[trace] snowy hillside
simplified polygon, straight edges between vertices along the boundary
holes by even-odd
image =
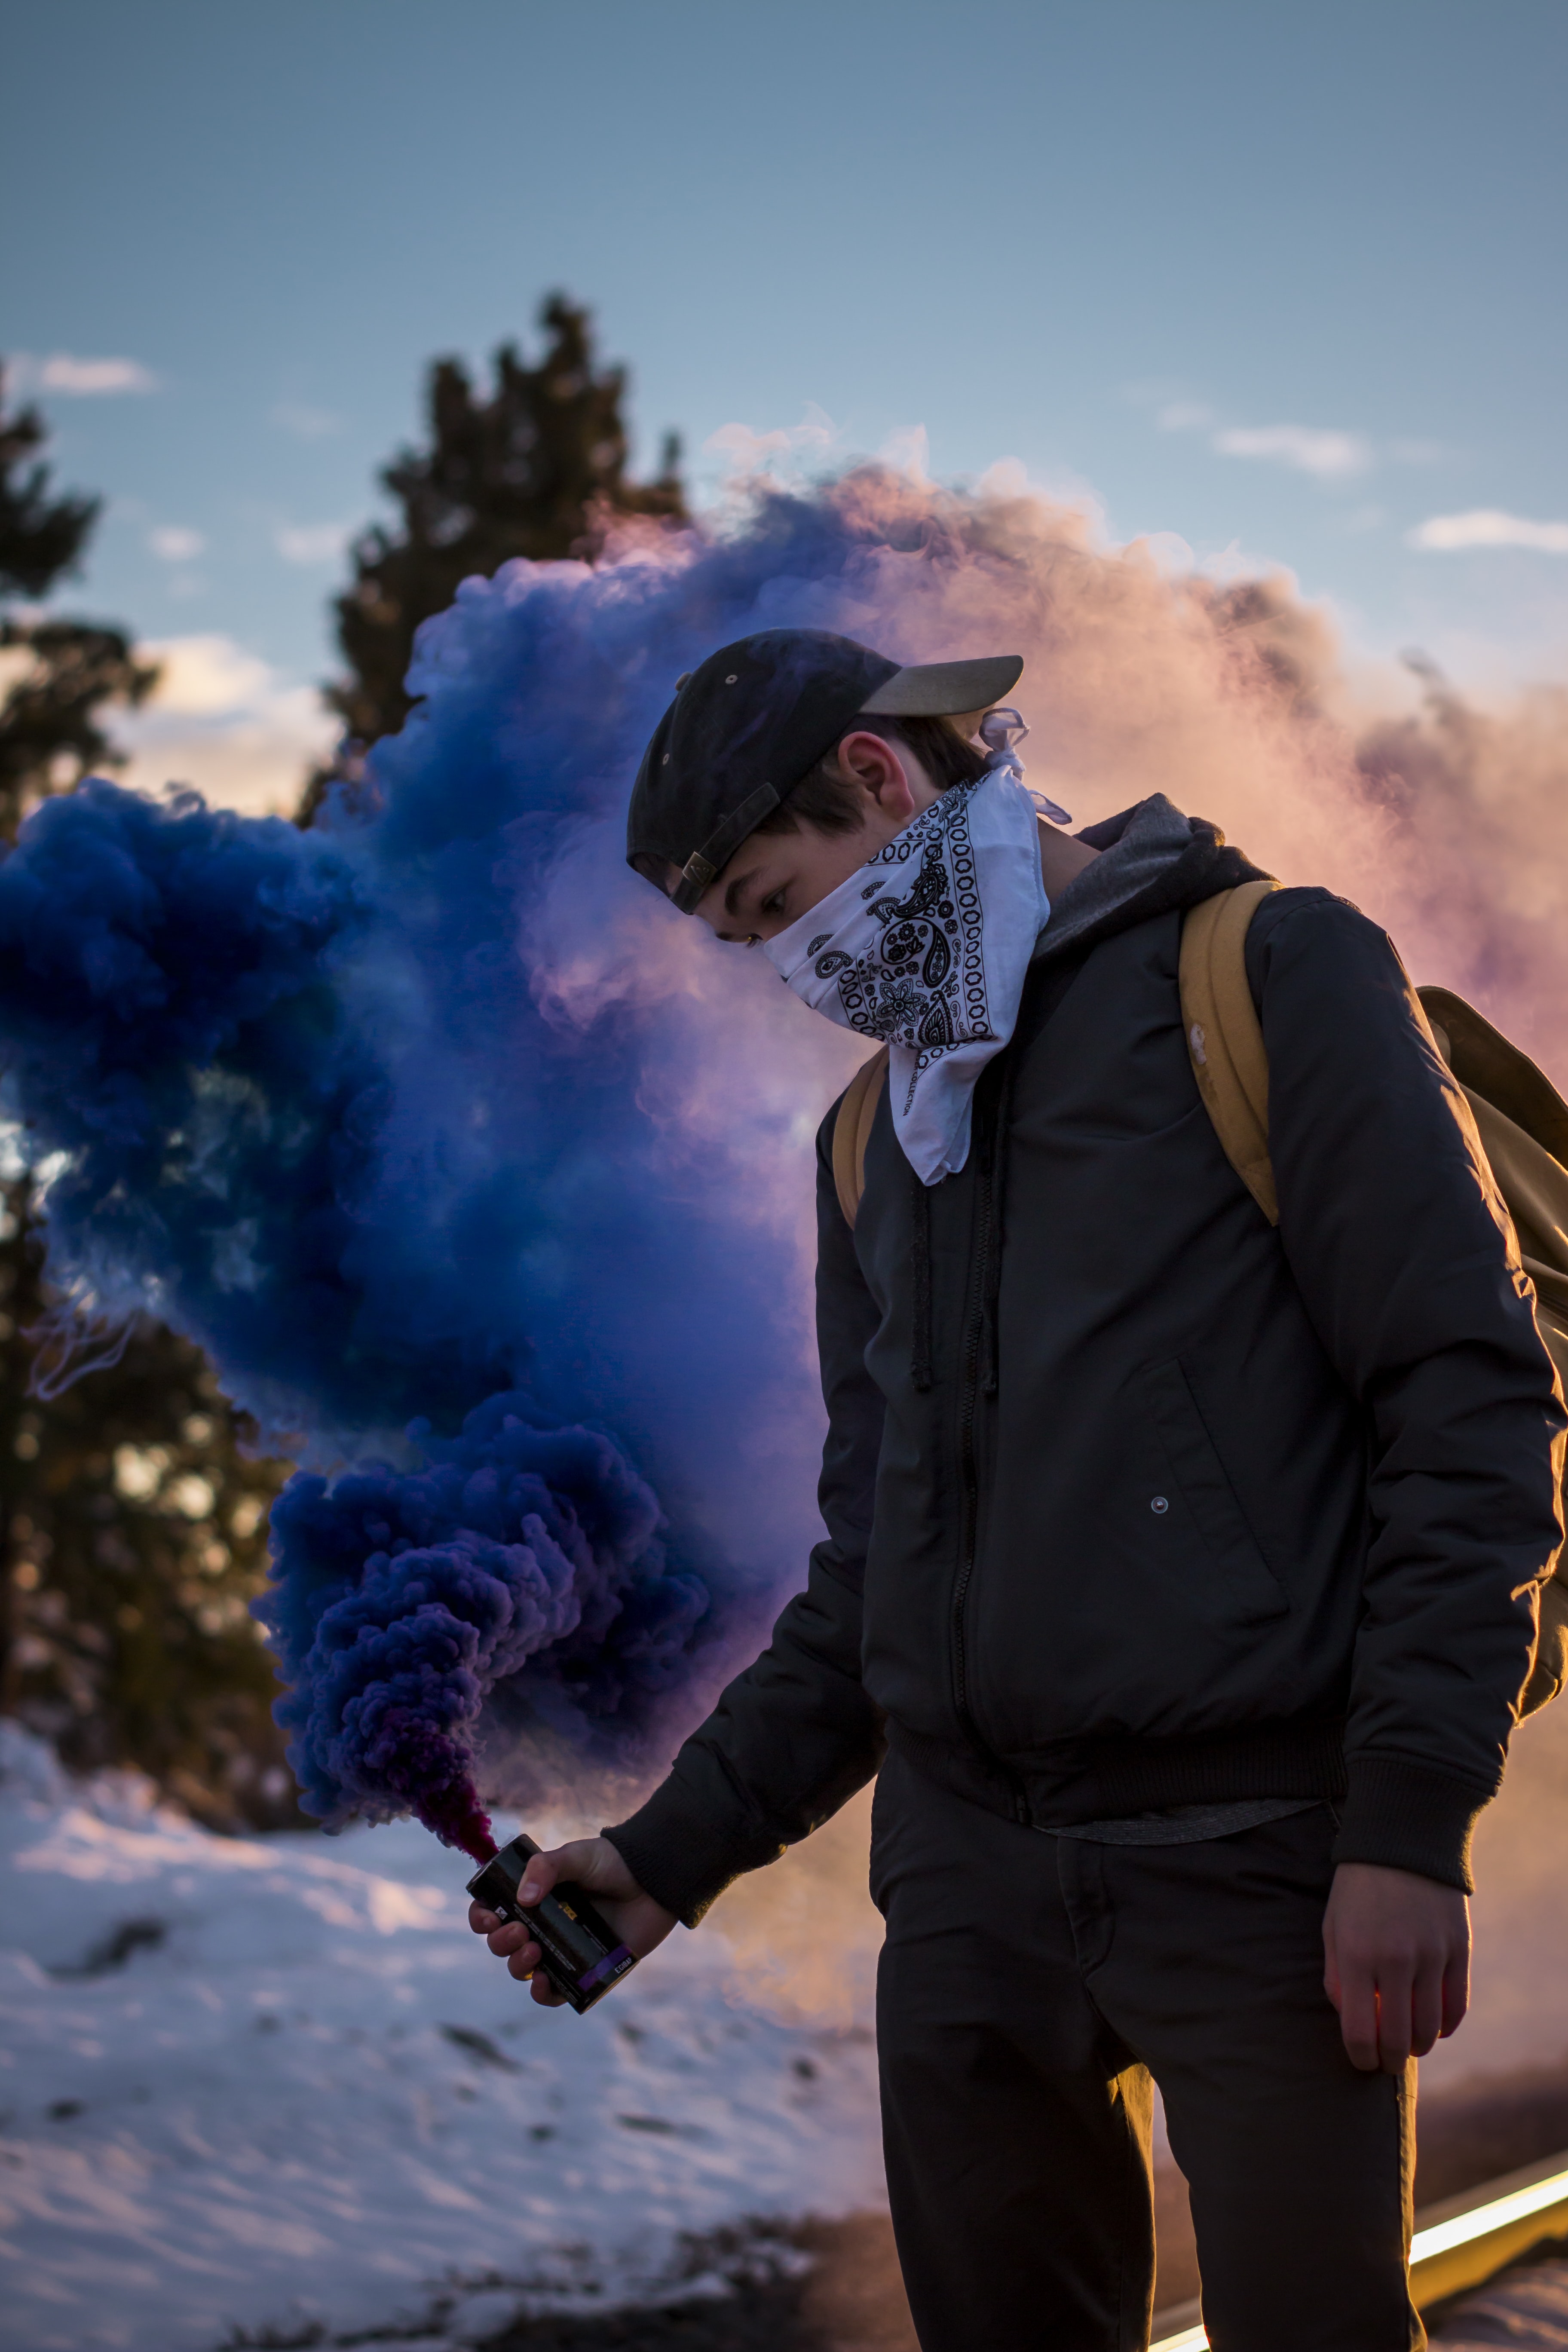
[[[308,1834],[223,1840],[153,1807],[139,1783],[115,1778],[68,1788],[45,1749],[0,1723],[0,2344],[9,2352],[209,2352],[237,2331],[374,2326],[420,2315],[455,2289],[454,2335],[494,2326],[516,2305],[583,2307],[655,2286],[680,2263],[679,2240],[746,2217],[849,2211],[880,2196],[872,2046],[868,2030],[781,2023],[736,1995],[742,1975],[721,1932],[678,1933],[658,1959],[585,2019],[539,2010],[466,1929],[465,1862],[408,1823],[328,1840]]]

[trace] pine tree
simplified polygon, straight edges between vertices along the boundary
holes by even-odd
[[[63,1389],[50,1379],[49,1311],[36,1188],[16,1161],[0,1160],[0,1706],[55,1740],[73,1765],[137,1764],[215,1825],[295,1819],[292,1785],[268,1708],[277,1685],[245,1604],[264,1580],[265,1515],[285,1471],[246,1451],[251,1433],[225,1402],[199,1349],[148,1320],[135,1328],[119,1357]],[[98,721],[107,704],[139,702],[157,674],[134,657],[127,633],[100,624],[11,613],[0,617],[0,645],[16,657],[0,711],[0,841],[13,838],[30,805],[115,760]],[[0,602],[41,598],[78,565],[98,516],[98,500],[51,493],[37,412],[6,415],[0,396]]]
[[[124,632],[100,624],[8,614],[0,618],[0,649],[8,687],[0,708],[0,838],[11,839],[28,804],[56,790],[69,789],[90,770],[123,762],[97,723],[97,713],[110,703],[138,704],[156,683],[156,667],[136,662]],[[5,412],[4,369],[0,366],[0,604],[43,597],[60,578],[77,570],[101,502],[90,498],[50,495],[47,467],[37,456],[47,435],[36,409]]]
[[[411,705],[404,686],[418,624],[450,604],[464,577],[492,574],[509,559],[593,555],[611,520],[635,515],[679,520],[686,513],[676,436],[665,436],[658,476],[649,484],[626,481],[626,370],[595,364],[589,312],[557,292],[543,304],[540,321],[550,341],[537,366],[528,366],[511,343],[496,352],[491,395],[478,395],[463,363],[448,356],[433,363],[428,381],[429,446],[400,452],[380,478],[402,509],[401,527],[372,526],[353,548],[354,583],[335,603],[338,640],[351,674],[328,692],[353,746],[339,767],[313,779],[300,817],[308,822],[332,774],[351,772],[357,751],[400,727]]]

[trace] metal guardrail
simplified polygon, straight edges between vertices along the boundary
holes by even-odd
[[[1413,2299],[1422,2312],[1472,2286],[1479,2285],[1510,2263],[1546,2239],[1568,2237],[1568,2150],[1426,2209],[1418,2214],[1411,2251],[1410,2271]],[[1207,2342],[1199,2300],[1156,2314],[1152,2352],[1205,2352]]]

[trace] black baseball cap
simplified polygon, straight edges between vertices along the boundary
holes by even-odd
[[[781,629],[757,633],[720,649],[682,679],[646,751],[633,790],[628,817],[626,860],[647,877],[670,867],[679,875],[668,895],[679,910],[690,914],[713,879],[756,825],[791,793],[862,714],[889,717],[953,716],[984,711],[1011,693],[1025,665],[1016,655],[904,667],[852,640],[823,630]]]

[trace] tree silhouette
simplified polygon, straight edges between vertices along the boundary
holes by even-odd
[[[125,633],[101,624],[11,613],[0,617],[0,674],[7,688],[0,703],[0,839],[11,840],[28,804],[56,790],[68,789],[91,769],[123,763],[97,722],[97,715],[108,703],[138,704],[156,683],[156,667],[137,663]],[[42,419],[33,407],[6,414],[0,366],[0,606],[41,597],[78,567],[101,504],[91,497],[51,494],[47,465],[39,455],[47,435]]]
[[[350,674],[329,690],[328,699],[344,720],[350,747],[337,766],[312,779],[300,819],[308,822],[332,776],[353,772],[358,751],[401,726],[411,705],[404,685],[419,623],[449,606],[464,577],[492,574],[511,558],[547,559],[594,553],[614,520],[632,516],[677,520],[686,516],[676,436],[665,436],[658,476],[647,484],[626,480],[626,371],[595,362],[590,313],[556,292],[542,306],[540,321],[549,341],[538,365],[526,364],[512,343],[496,352],[490,396],[478,394],[463,363],[448,356],[431,365],[427,388],[428,445],[400,452],[380,478],[402,511],[400,525],[368,528],[353,548],[354,580],[335,604],[338,640]]]
[[[268,1707],[277,1685],[246,1605],[264,1581],[265,1519],[284,1470],[247,1452],[247,1428],[225,1402],[199,1349],[148,1319],[124,1335],[124,1349],[68,1387],[55,1379],[60,1304],[46,1286],[37,1188],[0,1128],[0,1706],[52,1738],[76,1766],[135,1763],[213,1823],[295,1819],[293,1788]],[[114,626],[9,610],[0,619],[9,683],[0,706],[0,843],[12,840],[30,806],[117,759],[98,721],[107,704],[141,701],[157,677]],[[0,604],[41,598],[79,564],[100,510],[97,499],[51,492],[37,411],[5,414],[0,382]]]

